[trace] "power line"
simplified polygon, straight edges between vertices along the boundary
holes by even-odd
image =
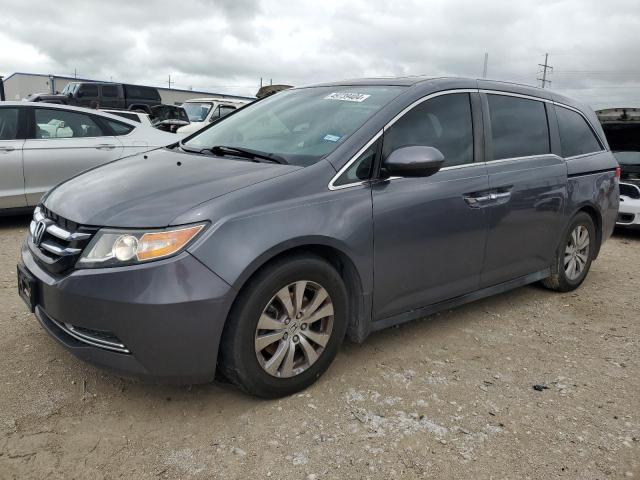
[[[537,78],[537,80],[541,81],[541,88],[545,89],[546,83],[551,84],[551,80],[547,80],[547,72],[549,69],[549,73],[553,73],[553,67],[549,65],[548,64],[548,58],[549,54],[547,52],[545,55],[545,60],[544,64],[537,64],[542,67],[543,67],[542,74],[542,78]]]

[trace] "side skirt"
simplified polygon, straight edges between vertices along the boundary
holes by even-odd
[[[376,331],[417,319],[425,317],[441,311],[449,309],[510,290],[539,281],[551,275],[551,268],[537,272],[502,283],[434,304],[373,322],[371,330]]]

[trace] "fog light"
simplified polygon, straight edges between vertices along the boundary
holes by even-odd
[[[127,261],[131,259],[136,255],[138,246],[138,240],[135,236],[129,235],[121,235],[116,241],[113,246],[112,252],[114,257],[121,261]]]

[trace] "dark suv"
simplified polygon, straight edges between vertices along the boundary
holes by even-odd
[[[577,289],[615,225],[619,198],[618,169],[594,112],[580,103],[545,90],[485,80],[402,78],[340,82],[282,91],[239,110],[173,146],[113,162],[65,182],[46,194],[36,211],[18,268],[20,293],[49,334],[82,359],[123,372],[186,382],[211,381],[217,368],[246,392],[267,397],[286,395],[310,385],[328,368],[345,336],[360,342],[374,331],[537,281],[556,291]]]
[[[151,107],[161,104],[161,98],[157,88],[133,85],[113,83],[85,82],[69,82],[60,93],[52,94],[35,93],[28,97],[28,101],[65,104],[82,107],[111,109],[134,110],[151,113]]]

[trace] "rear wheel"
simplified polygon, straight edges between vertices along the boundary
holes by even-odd
[[[586,277],[591,265],[595,251],[595,242],[596,238],[594,222],[590,215],[584,212],[580,212],[572,219],[565,237],[558,250],[556,258],[555,272],[541,283],[546,287],[558,291],[565,292],[573,290],[580,286]]]
[[[312,384],[328,367],[336,355],[346,331],[347,321],[347,296],[345,287],[339,274],[333,267],[321,258],[309,255],[293,257],[270,264],[251,279],[241,293],[233,309],[222,337],[220,365],[224,375],[246,392],[262,397],[273,398],[292,394]]]

